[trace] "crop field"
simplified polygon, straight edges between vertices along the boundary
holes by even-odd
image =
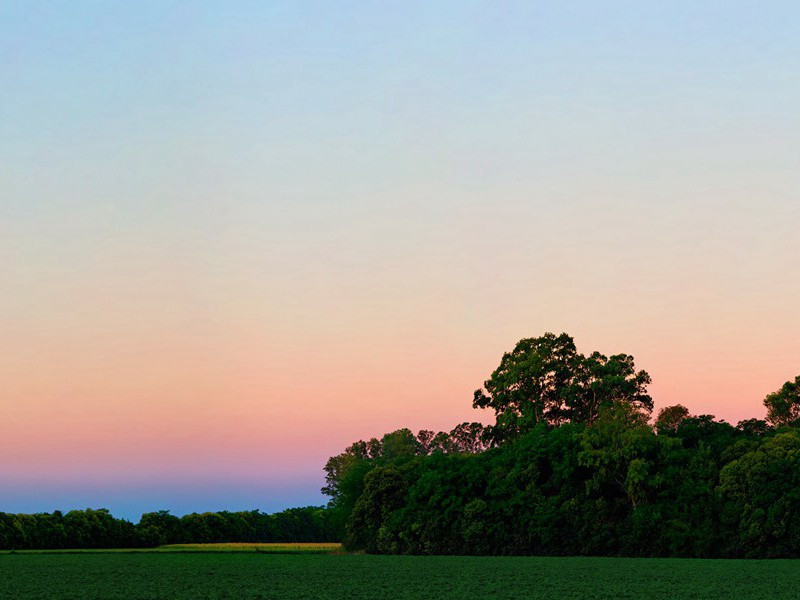
[[[286,554],[238,550],[189,552],[17,553],[0,555],[0,598],[29,599],[196,599],[200,598],[291,599],[371,599],[498,598],[502,599],[667,598],[715,599],[719,598],[778,599],[800,598],[800,561],[784,560],[761,561],[650,559],[517,557],[423,557],[304,553]]]

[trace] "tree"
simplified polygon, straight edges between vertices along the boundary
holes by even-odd
[[[588,489],[601,490],[605,489],[608,497],[610,488],[625,494],[633,507],[645,500],[647,483],[652,476],[652,466],[648,460],[656,450],[656,439],[647,423],[647,416],[631,405],[621,402],[611,406],[602,408],[599,417],[593,427],[587,428],[582,435],[583,452],[579,455],[580,464],[593,470],[593,477],[587,484]]]
[[[789,430],[769,438],[752,451],[726,465],[720,473],[718,491],[723,502],[723,522],[732,527],[732,554],[747,557],[796,557],[800,551],[800,437],[796,431]]]
[[[434,438],[435,434],[432,430],[420,430],[417,435],[417,441],[420,452],[425,455],[429,454],[431,451],[431,443]]]
[[[649,414],[653,407],[653,400],[647,393],[647,386],[652,382],[649,374],[644,371],[636,371],[633,357],[626,354],[619,354],[608,357],[594,351],[590,356],[583,358],[580,354],[578,362],[579,369],[575,394],[570,396],[574,398],[566,414],[570,421],[592,423],[596,420],[602,409],[611,407],[619,403],[628,404],[635,410]]]
[[[347,525],[347,532],[344,542],[345,547],[356,549],[364,549],[370,552],[391,551],[391,538],[387,539],[382,529],[392,512],[403,505],[407,488],[406,484],[400,472],[393,466],[375,468],[364,477],[364,491],[356,503]]]
[[[379,455],[380,442],[374,438],[369,442],[359,441],[346,448],[345,452],[330,458],[324,466],[326,485],[320,490],[331,498],[329,505],[332,521],[337,529],[343,534],[346,521],[363,490],[364,482],[364,477],[374,466],[374,462]]]
[[[656,429],[659,434],[664,434],[675,433],[683,420],[690,417],[689,409],[682,405],[679,404],[662,408],[659,412],[655,422]]]
[[[737,425],[736,429],[749,436],[759,437],[764,436],[774,429],[764,420],[752,418],[740,421]]]
[[[474,408],[491,408],[495,413],[496,422],[491,431],[492,440],[497,442],[529,430],[542,421],[557,424],[563,420],[563,407],[570,388],[573,384],[578,360],[578,355],[573,339],[564,333],[557,337],[550,332],[538,338],[527,338],[520,340],[512,351],[504,354],[498,367],[484,383],[484,389],[475,390],[473,402]]]
[[[496,422],[488,431],[488,437],[496,444],[531,430],[540,422],[555,426],[568,422],[592,424],[603,407],[624,403],[649,414],[652,409],[652,398],[646,393],[651,377],[644,371],[636,371],[632,355],[620,354],[607,357],[595,351],[587,357],[577,352],[573,338],[564,333],[558,336],[548,332],[539,338],[521,339],[512,351],[504,354],[499,366],[484,383],[484,388],[475,391],[472,407],[494,409]]]
[[[411,457],[417,455],[420,449],[419,443],[413,433],[407,428],[403,428],[384,435],[381,440],[381,457],[387,459],[393,459],[403,457]]]
[[[800,374],[792,381],[787,381],[779,390],[768,395],[764,400],[764,404],[767,409],[767,421],[775,426],[786,425],[784,426],[796,425],[800,419]]]
[[[335,500],[339,494],[340,483],[351,471],[369,460],[379,458],[382,454],[382,446],[379,440],[373,438],[368,442],[360,440],[347,447],[344,452],[330,458],[324,467],[326,484],[321,491]]]
[[[159,510],[161,511],[145,513],[141,516],[138,527],[142,541],[146,544],[154,546],[177,543],[180,541],[180,529],[181,525],[179,517],[170,514],[168,510]]]
[[[452,446],[456,452],[467,453],[475,453],[483,451],[486,447],[484,439],[484,428],[482,424],[477,422],[463,422],[452,429],[449,435]]]

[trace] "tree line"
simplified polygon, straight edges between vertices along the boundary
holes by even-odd
[[[192,513],[179,517],[166,511],[144,513],[137,524],[113,517],[107,509],[74,510],[64,513],[58,510],[52,513],[16,514],[0,513],[0,549],[13,550],[44,549],[131,548],[183,543],[247,542],[338,542],[341,535],[324,507],[293,508],[272,514],[257,511]]]
[[[800,557],[800,376],[765,398],[766,419],[749,419],[733,425],[709,415],[693,415],[681,404],[662,409],[651,423],[653,400],[648,394],[649,374],[636,368],[631,355],[580,354],[567,333],[521,340],[473,397],[473,407],[494,411],[494,424],[464,423],[448,432],[397,430],[378,439],[356,442],[329,460],[325,467],[330,519],[341,532],[346,549],[373,553],[599,555],[669,557]]]
[[[519,554],[714,557],[800,557],[800,375],[765,398],[766,419],[749,419],[733,425],[709,415],[693,415],[682,404],[663,408],[651,423],[653,402],[647,391],[650,375],[636,368],[632,355],[579,354],[571,336],[549,334],[521,340],[473,396],[472,407],[494,412],[494,423],[464,422],[448,431],[398,429],[379,438],[357,441],[326,462],[324,493],[331,497],[327,507],[292,508],[272,515],[257,511],[192,513],[179,518],[165,510],[143,514],[138,524],[115,518],[106,509],[30,514],[0,514],[0,549],[119,548],[184,543],[243,542],[343,542],[348,550],[378,553],[443,554]]]

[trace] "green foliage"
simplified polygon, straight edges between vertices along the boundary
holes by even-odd
[[[724,521],[733,528],[730,555],[749,557],[778,557],[797,556],[800,549],[800,431],[789,431],[770,438],[725,466],[720,475],[719,491],[725,502]]]
[[[394,467],[377,467],[369,472],[364,479],[364,490],[355,505],[347,525],[347,534],[344,540],[345,548],[363,549],[369,552],[391,552],[397,550],[388,535],[385,524],[392,512],[400,508],[404,503],[406,491],[406,483],[401,473]]]
[[[412,432],[408,429],[401,429],[394,432],[384,435],[381,441],[381,457],[391,460],[415,456],[418,452],[418,443],[416,438]]]
[[[768,395],[764,400],[764,404],[767,409],[767,421],[776,426],[786,426],[796,424],[800,421],[800,374],[792,381],[788,381],[777,391]]]
[[[61,510],[53,513],[21,514],[0,513],[0,549],[74,548],[96,548],[135,547],[141,545],[141,539],[134,525],[128,521],[114,518],[106,509],[93,510],[87,509],[82,511],[74,510],[62,515]]]
[[[800,494],[800,440],[795,432],[755,437],[727,424],[704,417],[684,420],[675,435],[657,434],[624,403],[602,411],[593,424],[568,423],[554,429],[542,424],[525,434],[485,452],[419,455],[401,462],[384,461],[363,476],[364,487],[347,522],[347,548],[378,553],[431,554],[513,554],[725,557],[748,556],[800,556]]]
[[[162,510],[155,512],[147,513],[143,514],[138,525],[142,542],[146,546],[155,546],[179,543],[181,538],[181,522],[178,517],[170,514],[169,511]]]
[[[368,441],[360,440],[347,447],[344,452],[329,459],[324,468],[326,475],[326,484],[321,491],[331,497],[328,508],[332,519],[341,537],[345,534],[347,517],[352,514],[358,500],[364,491],[365,475],[380,465],[405,463],[419,456],[471,453],[482,451],[486,448],[483,425],[475,422],[471,423],[466,422],[458,425],[449,432],[420,431],[415,437],[409,429],[401,429],[385,435],[379,440],[374,438]]]
[[[570,335],[547,335],[521,340],[475,395],[473,407],[493,409],[497,421],[489,428],[464,423],[448,433],[423,430],[415,438],[407,428],[369,442],[358,442],[328,463],[330,506],[342,508],[347,548],[375,553],[458,554],[616,555],[658,557],[800,557],[800,431],[791,428],[800,422],[800,377],[766,398],[769,422],[750,418],[735,427],[710,415],[691,416],[687,408],[678,404],[661,410],[653,427],[647,421],[653,405],[645,390],[651,379],[644,371],[637,371],[630,355],[579,354]]]
[[[683,420],[690,417],[689,409],[684,406],[679,404],[662,408],[657,415],[655,422],[656,432],[664,434],[674,434],[677,430]]]
[[[636,371],[632,357],[623,353],[607,357],[595,351],[587,357],[577,352],[573,339],[564,333],[558,336],[547,333],[541,337],[521,339],[512,352],[503,355],[500,365],[484,384],[484,389],[475,390],[473,402],[475,408],[488,408],[494,410],[496,423],[487,433],[493,442],[498,443],[529,431],[537,424],[542,422],[556,426],[568,422],[591,423],[597,418],[603,408],[620,403],[626,403],[638,410],[649,413],[653,405],[652,400],[646,391],[651,379],[645,371]]]
[[[275,514],[266,514],[259,511],[206,513],[201,514],[193,513],[179,518],[164,511],[143,514],[137,525],[125,520],[115,519],[106,509],[32,514],[14,514],[0,513],[0,550],[118,548],[154,547],[162,544],[233,542],[337,542],[341,536],[333,512],[321,507],[292,508]]]

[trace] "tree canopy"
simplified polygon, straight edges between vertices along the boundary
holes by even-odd
[[[792,425],[797,424],[800,419],[800,374],[792,381],[788,381],[778,390],[770,394],[765,398],[764,403],[767,409],[767,421],[774,425]]]
[[[495,423],[463,422],[448,431],[398,429],[379,437],[356,441],[328,460],[324,468],[328,506],[289,509],[272,515],[257,511],[195,513],[178,517],[164,511],[145,513],[137,524],[113,517],[106,509],[30,514],[0,514],[0,549],[86,548],[152,546],[171,543],[343,541],[348,549],[382,553],[443,554],[544,554],[709,557],[800,557],[800,376],[764,398],[767,419],[749,418],[734,426],[707,414],[694,415],[682,404],[662,408],[651,425],[652,400],[647,392],[650,376],[635,367],[632,355],[579,354],[571,336],[550,334],[521,340],[474,395],[473,408],[493,410]]]
[[[479,423],[464,423],[447,432],[398,430],[382,438],[356,442],[325,465],[330,508],[348,549],[382,553],[443,554],[566,554],[707,557],[747,557],[800,556],[800,377],[766,398],[767,420],[747,419],[734,426],[707,414],[694,416],[683,404],[663,407],[651,425],[652,400],[647,391],[650,375],[635,367],[632,355],[579,354],[571,336],[550,334],[521,340],[474,395],[473,408],[492,410],[495,423],[484,427]]]
[[[66,513],[56,511],[52,513],[18,514],[0,513],[0,549],[59,549],[152,547],[166,544],[228,542],[335,542],[341,539],[340,530],[332,519],[332,513],[323,507],[290,508],[279,513],[269,514],[258,511],[192,513],[179,517],[164,510],[143,514],[138,524],[113,517],[107,509],[72,510]]]
[[[603,408],[618,403],[625,403],[637,410],[649,414],[653,407],[652,398],[646,393],[651,377],[644,371],[636,371],[633,357],[626,354],[618,354],[608,357],[596,351],[585,357],[577,351],[573,338],[565,333],[558,336],[548,332],[541,337],[521,339],[512,351],[504,354],[498,367],[474,394],[473,407],[493,409],[496,421],[487,433],[495,444],[530,431],[540,422],[555,426],[567,423],[593,423]]]

